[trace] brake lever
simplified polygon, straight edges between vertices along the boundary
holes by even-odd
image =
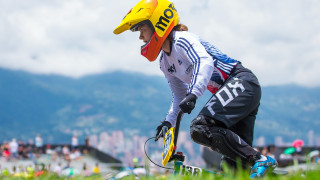
[[[161,138],[162,130],[161,128],[161,130],[158,135],[158,136],[155,137],[155,141],[157,141]]]

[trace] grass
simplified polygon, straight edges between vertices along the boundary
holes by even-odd
[[[62,176],[60,177],[54,173],[47,173],[49,174],[44,174],[38,177],[29,178],[21,177],[0,177],[1,180],[64,180],[68,179],[81,180],[104,180],[103,176],[99,175],[96,175],[87,177],[79,175],[71,177]]]
[[[144,180],[160,180],[164,179],[179,180],[193,180],[197,179],[202,180],[210,179],[223,180],[244,180],[249,179],[249,172],[244,170],[235,172],[228,170],[222,175],[217,175],[207,174],[200,176],[179,176],[171,174],[166,176],[162,175],[152,176],[146,177],[148,176],[142,176],[141,179]],[[303,171],[292,173],[285,175],[275,175],[271,173],[266,175],[261,179],[268,180],[301,180],[299,179],[310,180],[319,179],[320,175],[320,166],[315,170],[307,171]],[[64,180],[68,179],[83,180],[105,180],[106,178],[101,175],[90,176],[88,177],[78,175],[73,177],[60,177],[53,173],[49,173],[40,176],[32,178],[16,177],[0,177],[0,179],[7,180],[23,180],[27,179],[34,180]],[[124,178],[124,180],[134,180],[137,179],[133,176],[129,176]]]
[[[213,180],[211,179],[220,180],[245,180],[250,179],[249,176],[249,172],[245,171],[240,171],[236,173],[232,172],[228,172],[231,174],[225,175],[212,175],[212,174],[195,177],[196,176],[178,176],[170,175],[166,177],[161,178],[161,176],[156,178],[154,177],[149,177],[151,178],[146,177],[142,177],[142,179],[149,180],[157,179],[187,180],[198,180],[196,179],[203,180]],[[298,180],[302,179],[307,180],[312,180],[319,179],[320,175],[320,169],[317,170],[316,170],[305,172],[297,172],[292,174],[282,175],[275,175],[270,173],[260,179],[267,180]],[[133,176],[124,179],[130,180],[134,180],[136,178]]]

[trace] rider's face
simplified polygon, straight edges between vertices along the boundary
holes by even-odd
[[[153,32],[151,28],[146,24],[142,24],[144,25],[140,25],[138,28],[138,29],[140,32],[140,34],[139,39],[143,41],[144,43],[148,43],[150,40],[152,36]]]

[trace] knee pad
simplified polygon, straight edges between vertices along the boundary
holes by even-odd
[[[195,125],[195,126],[190,127],[190,135],[192,140],[197,143],[205,146],[210,146],[211,142],[210,144],[210,140],[206,135],[206,133],[204,129],[203,129],[204,127],[199,125]]]
[[[193,141],[197,143],[202,145],[209,146],[210,148],[211,142],[207,135],[209,133],[207,133],[209,125],[205,116],[200,115],[192,121],[190,127],[190,135]]]
[[[192,120],[190,127],[197,126],[197,125],[204,126],[210,126],[210,123],[207,117],[202,115],[197,116],[195,119]]]

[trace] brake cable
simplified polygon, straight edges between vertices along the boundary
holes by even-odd
[[[149,160],[151,162],[155,165],[161,168],[167,169],[174,170],[174,168],[170,168],[159,165],[153,161],[151,160],[146,151],[146,145],[148,141],[152,139],[156,139],[156,137],[152,137],[150,138],[145,142],[144,147],[144,151],[146,156]]]

